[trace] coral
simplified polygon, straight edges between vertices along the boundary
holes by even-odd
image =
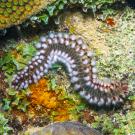
[[[113,105],[113,106],[121,104],[123,102],[123,98],[125,98],[128,92],[128,86],[126,81],[124,82],[125,81],[117,82],[119,81],[111,82],[104,82],[98,79],[97,76],[96,61],[94,60],[93,53],[88,48],[88,47],[83,41],[80,37],[78,39],[75,35],[71,35],[67,33],[51,33],[47,36],[45,36],[41,37],[41,41],[36,46],[36,47],[38,51],[36,55],[29,63],[25,68],[13,77],[12,87],[18,90],[27,88],[29,84],[36,83],[40,78],[44,76],[44,74],[47,74],[49,69],[51,69],[53,64],[57,63],[62,63],[66,68],[68,72],[70,79],[71,83],[74,85],[74,89],[79,92],[80,95],[84,98],[91,104],[93,104],[99,106],[108,106]]]
[[[5,1],[4,0],[0,1],[0,29],[3,29],[9,27],[13,25],[16,25],[21,23],[30,17],[30,16],[35,14],[42,10],[42,9],[52,2],[54,1],[52,0],[53,1],[39,0],[9,0]]]

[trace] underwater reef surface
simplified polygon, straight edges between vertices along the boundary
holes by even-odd
[[[135,25],[135,11],[128,8],[103,19],[101,14],[96,18],[92,18],[88,13],[76,12],[74,11],[62,14],[58,17],[59,23],[55,24],[49,24],[48,29],[43,32],[38,31],[37,33],[30,29],[30,33],[34,33],[34,37],[27,33],[26,38],[16,42],[14,39],[9,38],[5,40],[8,35],[1,39],[5,45],[0,51],[0,66],[1,70],[0,75],[0,81],[2,88],[0,89],[1,99],[1,110],[0,115],[4,113],[4,118],[0,122],[7,124],[0,126],[0,134],[3,134],[3,131],[7,132],[10,134],[20,134],[28,129],[32,127],[42,127],[56,121],[60,122],[72,120],[78,121],[89,126],[97,129],[104,134],[130,134],[134,133],[135,123],[135,75],[134,77],[135,69],[135,63],[134,59],[135,49],[135,35],[134,31]],[[17,91],[11,87],[13,76],[24,69],[35,56],[38,52],[44,50],[41,48],[37,49],[35,45],[39,42],[39,37],[42,35],[47,35],[47,31],[53,31],[67,31],[72,35],[79,35],[88,46],[89,49],[95,52],[94,59],[96,62],[98,72],[97,77],[104,81],[108,81],[108,78],[112,78],[112,80],[120,81],[122,79],[128,82],[129,95],[120,109],[111,109],[107,107],[108,111],[102,109],[106,109],[101,106],[100,110],[93,108],[75,92],[75,87],[72,87],[71,82],[65,69],[59,64],[54,64],[49,72],[35,83],[28,86],[28,88]],[[61,50],[61,46],[56,46],[56,48],[63,52],[63,49]],[[9,126],[12,127],[13,131],[9,131]],[[68,51],[69,56],[75,56],[71,55],[71,51]],[[58,39],[58,41],[63,42],[63,40]],[[110,13],[112,11],[108,10],[106,11]],[[102,16],[106,16],[105,12]],[[48,53],[53,47],[52,45]],[[8,85],[4,85],[5,81]],[[46,44],[51,43],[51,40]],[[80,62],[83,62],[82,57]],[[78,65],[77,70],[80,69]],[[87,83],[83,82],[82,85]],[[70,64],[70,67],[74,64]],[[42,64],[39,60],[40,65]],[[91,56],[89,60],[91,61]],[[59,58],[61,58],[61,54]],[[93,73],[91,69],[91,73]]]
[[[133,19],[135,14],[134,10],[128,9],[127,9],[123,12],[118,14],[118,13],[113,17],[111,16],[102,21],[96,20],[98,19],[93,19],[90,17],[86,15],[82,15],[81,12],[67,12],[64,14],[60,16],[60,22],[59,27],[58,25],[60,31],[61,31],[67,28],[70,33],[80,35],[84,41],[88,44],[90,49],[94,50],[96,59],[97,59],[97,67],[99,72],[98,73],[99,77],[103,79],[103,76],[110,76],[114,79],[118,78],[122,80],[122,74],[128,74],[130,78],[133,75],[134,71],[134,67],[135,63],[134,58],[134,40],[135,42],[134,34],[135,34],[133,30],[134,30],[135,25],[134,24],[134,19]],[[110,24],[110,20],[115,24],[111,25]],[[132,86],[134,81],[132,79]],[[133,92],[133,87],[132,90]]]

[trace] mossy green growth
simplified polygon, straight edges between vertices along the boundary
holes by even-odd
[[[5,118],[3,113],[0,113],[0,134],[3,135],[8,135],[9,133],[9,132],[13,129],[8,126],[8,119]]]
[[[44,12],[37,16],[36,15],[36,20],[41,21],[42,21],[46,24],[48,24],[48,22],[49,18],[53,16],[57,16],[58,14],[59,13],[68,6],[68,7],[72,7],[74,5],[76,7],[80,6],[81,7],[83,12],[87,12],[90,9],[93,13],[94,15],[94,17],[97,11],[101,11],[106,16],[114,14],[116,14],[116,12],[113,8],[112,9],[110,5],[114,4],[116,2],[121,2],[121,5],[124,1],[125,3],[125,0],[58,0],[48,6],[44,9]]]
[[[27,99],[28,91],[26,90],[22,90],[24,91],[19,92],[15,90],[11,89],[11,85],[13,74],[18,71],[25,67],[27,63],[35,53],[36,51],[36,50],[32,43],[31,44],[27,44],[23,42],[19,42],[21,43],[17,43],[17,46],[11,50],[10,48],[5,51],[5,54],[4,56],[0,58],[0,66],[4,72],[6,77],[5,81],[8,82],[9,88],[7,88],[7,93],[5,97],[2,101],[2,109],[6,111],[11,111],[9,110],[16,109],[21,110],[25,112],[29,103]],[[8,54],[6,51],[9,51]],[[14,44],[13,46],[15,46]]]
[[[135,14],[134,10],[127,8],[123,13],[121,17],[117,16],[116,17],[120,19],[117,19],[117,26],[111,30],[113,31],[109,33],[108,33],[105,40],[106,40],[106,45],[109,49],[109,53],[108,57],[100,56],[100,61],[97,62],[97,65],[99,69],[99,73],[100,77],[105,76],[110,77],[114,79],[116,79],[116,78],[120,80],[121,79],[127,80],[129,83],[129,91],[131,91],[134,93],[135,93],[134,89],[135,77],[134,75],[135,71],[135,62],[134,58],[135,50],[135,44],[134,46],[135,40],[135,35],[134,31],[135,25],[134,20]],[[102,27],[106,28],[106,24]]]
[[[125,114],[120,113],[122,114],[117,113],[113,114],[110,118],[110,116],[106,114],[99,116],[98,115],[95,119],[95,121],[96,122],[92,123],[92,127],[95,128],[100,128],[103,134],[109,134],[118,135],[122,134],[120,135],[134,134],[135,132],[135,112],[133,111],[129,111],[128,113],[124,115]]]
[[[10,89],[9,91],[8,89],[7,97],[3,99],[2,109],[5,111],[10,111],[14,109],[17,109],[22,111],[25,112],[27,111],[27,106],[28,108],[29,102],[27,96],[29,92],[26,90],[22,90],[21,92],[15,91],[17,90]]]

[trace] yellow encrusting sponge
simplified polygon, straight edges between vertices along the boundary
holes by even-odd
[[[22,23],[24,21],[32,15],[33,15],[39,12],[40,11],[49,4],[53,2],[54,1],[56,0],[0,0],[0,30],[15,25]]]

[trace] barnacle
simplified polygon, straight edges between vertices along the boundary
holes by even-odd
[[[46,0],[1,0],[0,3],[0,30],[11,26],[14,25],[20,24],[21,23],[31,16],[32,15],[33,15],[39,12],[40,11],[49,4],[55,0],[48,0],[50,1]]]

